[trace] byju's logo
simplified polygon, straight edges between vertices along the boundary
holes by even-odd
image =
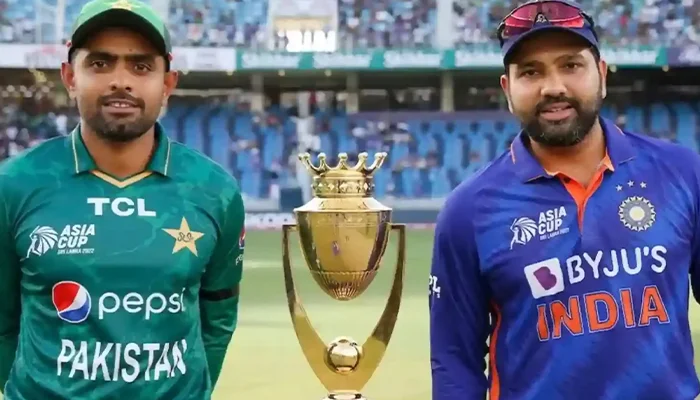
[[[524,268],[524,272],[534,298],[536,299],[560,293],[564,290],[564,280],[563,273],[560,262],[557,258],[553,258],[529,265]]]

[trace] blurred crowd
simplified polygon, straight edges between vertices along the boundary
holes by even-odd
[[[53,87],[46,85],[28,87],[22,86],[16,86],[0,87],[0,160],[13,156],[24,150],[50,138],[68,134],[78,122],[78,120],[74,107],[60,102],[52,91]]]
[[[600,28],[602,40],[608,44],[629,45],[659,45],[680,46],[700,42],[700,0],[581,0],[583,5],[595,19]],[[338,0],[337,35],[340,48],[409,48],[433,46],[437,27],[437,0]],[[269,43],[276,43],[268,27],[268,2],[264,0],[169,0],[165,10],[175,44],[182,46],[232,46],[250,49],[263,49]],[[54,42],[64,40],[71,24],[85,0],[66,0],[65,20],[63,38],[56,38],[56,3],[48,0],[0,0],[0,42]],[[476,45],[491,42],[498,22],[511,8],[524,1],[512,0],[452,0],[454,42],[457,46]]]
[[[656,45],[681,46],[693,43],[700,43],[700,0],[582,0],[578,2],[594,18],[603,42],[613,45]],[[494,37],[495,29],[507,12],[524,1],[512,0],[454,0],[453,7],[456,31],[455,43],[459,45],[480,44]]]

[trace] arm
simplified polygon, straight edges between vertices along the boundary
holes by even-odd
[[[237,321],[239,298],[239,286],[242,276],[242,268],[244,224],[245,217],[243,201],[239,191],[231,200],[226,210],[221,232],[213,255],[203,276],[200,297],[200,304],[202,333],[212,386],[216,385],[228,347],[236,327]]]
[[[13,247],[14,239],[11,231],[12,227],[6,202],[8,197],[3,194],[0,198],[0,291],[4,296],[4,300],[0,302],[0,392],[4,388],[9,376],[14,361],[18,343],[20,316],[20,264]]]
[[[700,304],[700,157],[694,153],[690,157],[690,162],[686,163],[692,167],[687,169],[690,173],[690,176],[686,178],[691,189],[689,195],[689,200],[692,201],[693,209],[693,215],[691,218],[691,222],[693,229],[693,235],[691,245],[691,253],[690,280],[693,297],[695,298],[696,302]]]
[[[469,207],[463,200],[453,198],[448,202],[438,218],[436,229],[432,260],[430,298],[430,336],[433,389],[433,400],[485,400],[488,385],[485,373],[486,342],[490,331],[487,285],[481,276],[479,261]],[[456,200],[463,204],[455,204]]]

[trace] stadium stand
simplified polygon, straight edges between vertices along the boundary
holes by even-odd
[[[389,0],[340,0],[339,5],[339,34],[342,46],[346,48],[395,48],[432,47],[436,23],[436,0],[411,0],[407,1]]]
[[[274,196],[275,188],[295,180],[296,151],[300,149],[336,154],[340,151],[390,151],[389,168],[382,168],[376,178],[378,197],[391,196],[401,198],[443,197],[460,181],[506,149],[519,127],[507,111],[466,111],[447,114],[424,112],[347,115],[339,109],[317,109],[310,140],[300,138],[294,113],[282,108],[269,108],[263,113],[253,113],[246,104],[225,99],[174,99],[161,121],[173,137],[209,155],[239,178],[244,192],[253,199]],[[601,27],[603,39],[608,43],[632,44],[700,42],[700,3],[689,0],[585,0]],[[436,25],[436,1],[416,0],[341,0],[339,4],[339,35],[351,47],[411,48],[431,45]],[[235,46],[250,48],[265,42],[268,3],[258,0],[171,0],[168,9],[169,21],[177,45]],[[69,132],[77,122],[73,107],[63,99],[57,103],[55,98],[61,90],[49,86],[27,87],[5,86],[0,91],[3,106],[0,118],[0,157],[10,156],[38,141]],[[698,150],[700,104],[680,101],[660,102],[631,105],[609,104],[604,114],[633,129],[673,140]],[[18,0],[0,0],[0,39],[6,43],[56,42],[54,25],[42,24],[51,18],[43,18],[56,6],[55,0],[28,1]],[[514,2],[494,0],[454,0],[453,11],[458,46],[477,45],[491,40],[489,30]],[[83,3],[79,0],[66,0],[65,21],[73,20]]]
[[[354,155],[361,149],[370,152],[389,151],[388,168],[382,168],[376,178],[378,196],[404,198],[443,197],[464,178],[507,149],[520,127],[507,111],[468,111],[451,113],[421,112],[365,113],[346,115],[339,111],[319,109],[313,136],[318,138],[317,145],[306,146],[312,151],[333,154],[344,151]],[[300,148],[294,116],[287,109],[271,108],[262,114],[250,112],[244,104],[235,104],[221,100],[203,102],[199,99],[175,98],[161,120],[173,138],[207,154],[238,177],[247,196],[254,198],[269,198],[275,187],[295,180],[296,151]],[[45,88],[35,89],[42,95],[9,93],[5,87],[1,93],[5,102],[0,120],[0,156],[10,156],[38,141],[69,132],[78,123],[72,107],[53,105],[51,93]],[[699,151],[700,121],[700,103],[678,102],[659,102],[640,106],[607,106],[603,114],[629,129],[672,140]]]
[[[173,45],[190,46],[244,46],[248,48],[263,44],[266,40],[265,31],[268,1],[248,0],[231,1],[227,0],[196,1],[174,0],[169,3],[167,16],[173,39]],[[28,1],[24,0],[0,0],[0,41],[22,43],[53,43],[65,41],[71,29],[71,24],[86,1],[80,0],[65,0],[65,13],[62,37],[57,37],[57,28],[55,19],[57,0]]]
[[[191,46],[245,46],[246,48],[262,46],[266,41],[265,29],[267,14],[267,1],[251,0],[232,1],[226,0],[205,1],[175,0],[170,2],[168,19],[170,29],[174,39],[174,45]]]
[[[578,2],[593,15],[599,28],[600,35],[607,44],[636,45],[683,45],[689,43],[700,43],[700,3],[692,0],[584,0]],[[464,46],[483,43],[493,38],[494,29],[504,14],[523,1],[484,0],[456,0],[453,4],[453,11],[456,33],[455,44]]]
[[[651,44],[682,45],[688,43],[700,43],[700,2],[689,0],[582,0],[582,4],[595,16],[605,42],[620,44]],[[339,35],[345,47],[354,48],[370,47],[403,48],[431,46],[436,29],[436,0],[341,0],[338,7]],[[169,2],[168,19],[177,45],[244,46],[248,48],[263,45],[267,40],[266,26],[268,3],[264,0],[174,0]],[[26,1],[22,0],[0,0],[0,41],[28,43],[38,40],[44,43],[52,43],[66,38],[56,38],[54,21],[57,0]],[[453,18],[456,29],[455,43],[463,46],[484,43],[492,39],[493,28],[508,9],[522,1],[502,0],[454,0],[453,5]],[[64,35],[70,30],[70,23],[85,2],[81,0],[66,0]]]

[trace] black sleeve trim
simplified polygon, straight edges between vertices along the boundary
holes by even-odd
[[[237,285],[233,288],[225,289],[214,291],[210,291],[200,290],[200,297],[207,301],[220,301],[229,299],[235,297],[239,296],[239,285]]]

